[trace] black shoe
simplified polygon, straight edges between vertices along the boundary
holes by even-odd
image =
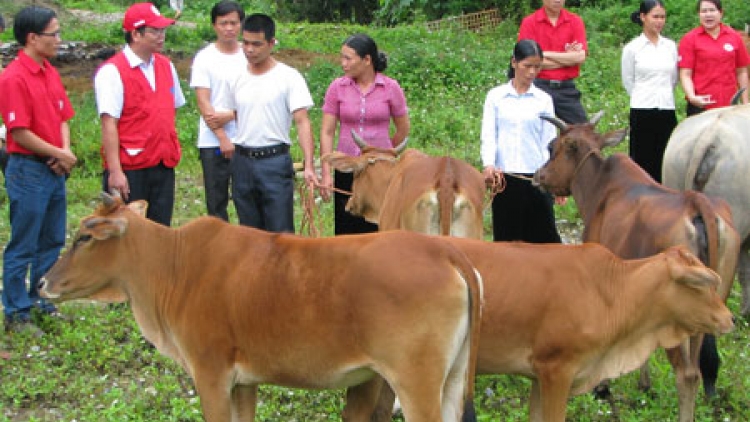
[[[28,334],[33,337],[39,338],[45,335],[45,332],[33,323],[30,318],[26,316],[16,317],[5,317],[5,331],[9,334]]]

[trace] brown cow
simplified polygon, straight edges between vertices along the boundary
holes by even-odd
[[[732,315],[716,292],[720,279],[715,272],[707,268],[694,256],[682,247],[675,247],[649,258],[627,261],[620,259],[600,244],[570,245],[542,245],[519,243],[490,243],[478,240],[443,237],[444,241],[462,250],[483,276],[485,304],[483,308],[477,374],[519,374],[532,379],[529,417],[532,422],[564,422],[568,395],[587,392],[601,380],[617,377],[640,366],[657,347],[674,347],[698,332],[724,333],[732,328]],[[384,389],[373,421],[389,421],[393,396],[389,389]]]
[[[600,112],[589,123],[568,125],[558,119],[543,117],[556,125],[560,130],[559,137],[550,144],[551,154],[549,161],[536,173],[535,178],[545,189],[558,196],[573,195],[584,221],[583,241],[598,242],[610,248],[617,255],[627,259],[650,256],[674,245],[682,245],[698,256],[722,277],[718,292],[725,301],[730,291],[738,255],[739,237],[732,226],[730,209],[724,201],[710,198],[695,191],[680,192],[661,186],[625,154],[615,154],[605,159],[601,152],[602,147],[616,145],[626,136],[627,128],[604,134],[595,133],[594,126],[601,116]],[[695,402],[700,376],[697,366],[703,335],[697,335],[682,347],[669,349],[667,353],[676,373],[680,418],[681,422],[693,421]],[[714,392],[715,372],[718,368],[718,353],[712,370],[702,364],[704,387],[709,395]],[[701,353],[703,362],[704,353],[715,351],[715,344],[709,343]]]
[[[339,171],[354,173],[352,195],[347,204],[347,211],[362,216],[368,221],[378,224],[380,230],[403,229],[429,234],[438,234],[481,239],[483,235],[483,196],[485,188],[483,177],[480,172],[464,161],[450,157],[432,157],[412,149],[407,150],[398,158],[398,149],[383,149],[369,146],[353,132],[353,137],[363,151],[357,158],[336,151],[322,158]]]
[[[128,204],[106,196],[104,205],[83,220],[72,246],[41,281],[42,295],[58,301],[80,298],[119,302],[130,301],[134,316],[145,337],[162,352],[182,365],[195,382],[206,421],[253,421],[258,384],[271,384],[303,388],[350,388],[349,399],[356,403],[369,394],[365,387],[356,387],[378,374],[394,386],[401,398],[406,419],[413,422],[458,421],[466,404],[465,420],[472,420],[473,377],[478,341],[481,294],[478,276],[464,255],[451,246],[428,236],[401,231],[324,239],[309,239],[234,226],[210,217],[200,218],[178,229],[167,228],[144,219],[145,201]],[[406,254],[410,265],[402,265]]]

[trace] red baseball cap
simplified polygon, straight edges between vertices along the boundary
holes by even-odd
[[[175,20],[163,17],[155,6],[151,3],[143,2],[145,3],[136,3],[129,7],[125,13],[123,21],[123,29],[127,32],[143,27],[165,28],[174,24]]]

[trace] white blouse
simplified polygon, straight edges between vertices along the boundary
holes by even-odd
[[[481,159],[484,167],[491,165],[505,172],[529,174],[534,172],[549,159],[548,145],[557,134],[555,126],[539,117],[543,115],[554,116],[553,102],[550,96],[532,84],[527,93],[519,94],[510,82],[494,88],[487,94],[483,114],[481,136]]]
[[[630,96],[630,107],[634,109],[654,109],[675,110],[674,90],[678,79],[677,61],[678,57],[675,41],[660,36],[656,44],[651,43],[643,33],[626,45],[623,51],[621,61],[621,72],[623,85]]]

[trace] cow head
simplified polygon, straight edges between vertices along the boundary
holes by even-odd
[[[63,301],[72,299],[87,298],[104,302],[123,302],[127,300],[125,292],[118,287],[117,274],[129,263],[121,263],[115,257],[121,244],[117,240],[126,233],[129,225],[128,214],[132,215],[131,211],[142,217],[145,216],[147,205],[146,201],[135,201],[125,206],[119,196],[113,197],[103,192],[101,205],[90,215],[82,219],[78,232],[69,248],[40,281],[40,292],[43,297],[56,301]],[[92,267],[100,269],[92,272]]]
[[[673,281],[666,286],[662,310],[672,313],[686,332],[690,334],[706,333],[717,334],[727,333],[733,329],[733,318],[730,310],[726,306],[716,290],[721,281],[719,275],[709,268],[702,264],[700,260],[682,246],[677,246],[669,249],[664,253],[669,279]],[[670,342],[668,334],[666,338],[661,339],[663,347],[673,347],[677,344],[665,344]],[[678,344],[679,339],[674,339]]]
[[[559,130],[559,135],[549,145],[550,159],[535,174],[534,179],[536,184],[540,185],[546,190],[557,196],[569,196],[574,180],[587,160],[593,155],[602,158],[601,151],[604,147],[614,146],[620,143],[628,132],[628,128],[620,129],[604,134],[595,132],[595,126],[603,115],[603,111],[599,111],[589,122],[580,124],[567,124],[558,118],[554,117],[542,116],[541,118],[555,125]]]
[[[369,145],[352,130],[353,139],[361,149],[361,156],[350,156],[340,152],[327,153],[322,159],[327,162],[334,168],[341,172],[353,173],[353,180],[351,196],[346,205],[346,210],[352,214],[361,216],[371,223],[378,224],[380,209],[398,161],[399,154],[405,149],[408,139],[405,140],[395,148],[388,149],[378,148]]]

